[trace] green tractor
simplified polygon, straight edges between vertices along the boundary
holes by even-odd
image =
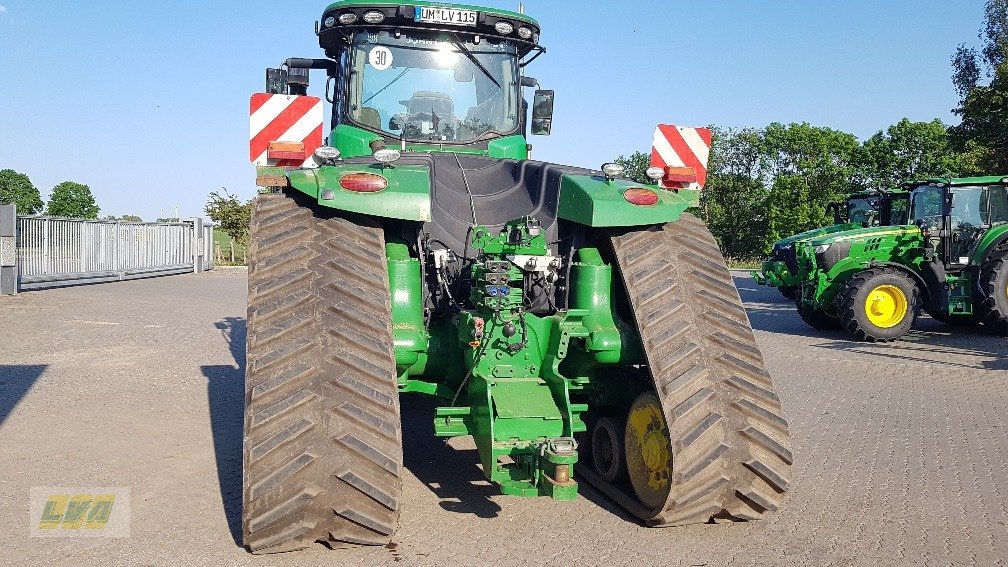
[[[420,393],[440,399],[431,430],[440,437],[473,436],[483,473],[507,495],[573,500],[581,480],[590,483],[649,526],[757,519],[779,507],[792,479],[792,455],[788,424],[729,271],[714,239],[702,222],[685,211],[698,203],[698,193],[625,180],[615,163],[593,170],[532,161],[526,135],[550,133],[553,91],[536,91],[530,113],[521,89],[538,85],[525,67],[541,53],[538,22],[518,12],[406,0],[394,2],[346,0],[327,6],[316,29],[325,59],[291,59],[267,73],[267,92],[252,96],[253,156],[271,157],[257,172],[261,190],[252,211],[249,281],[243,495],[243,541],[255,554],[288,551],[320,542],[332,546],[386,544],[397,528],[404,470],[399,394]],[[321,101],[307,95],[308,69],[325,70],[332,113],[327,142],[307,155],[315,123],[279,127],[291,107],[309,117]],[[647,176],[657,182],[669,173],[652,167]],[[301,131],[298,139],[275,137],[281,132]]]
[[[909,184],[912,225],[863,228],[828,235],[799,243],[796,250],[803,285],[797,311],[808,324],[819,329],[845,329],[863,341],[895,341],[911,329],[920,309],[947,325],[983,324],[1000,333],[1008,332],[1008,177],[984,177],[935,179]]]
[[[848,196],[843,203],[830,203],[826,209],[827,216],[832,212],[834,219],[834,224],[793,235],[778,241],[773,245],[770,255],[762,264],[760,271],[752,271],[751,276],[757,284],[776,287],[785,298],[797,301],[801,286],[795,249],[795,243],[826,235],[862,227],[899,225],[906,223],[909,209],[909,194],[905,191],[859,192]]]

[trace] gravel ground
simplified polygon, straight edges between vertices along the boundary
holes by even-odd
[[[210,273],[34,292],[0,299],[0,444],[0,561],[8,564],[203,565],[539,564],[684,565],[980,565],[1008,563],[1008,437],[1005,432],[1008,383],[1008,340],[975,331],[953,331],[924,317],[906,340],[892,345],[869,345],[805,327],[787,300],[738,273],[736,278],[793,430],[796,479],[782,509],[761,522],[651,530],[637,524],[584,484],[581,498],[571,503],[505,497],[482,478],[471,439],[435,439],[431,428],[434,406],[428,398],[406,397],[402,404],[406,468],[401,524],[394,543],[386,548],[330,551],[324,548],[273,556],[252,556],[239,546],[244,345],[245,272],[224,268]],[[122,539],[32,538],[27,524],[29,491],[32,486],[122,486],[131,489],[131,536]]]

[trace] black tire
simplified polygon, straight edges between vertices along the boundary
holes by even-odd
[[[981,289],[985,295],[980,303],[981,308],[979,312],[983,318],[983,323],[996,332],[1002,334],[1008,334],[1008,245],[1002,245],[1002,247],[994,251],[983,264],[981,268],[979,281]]]
[[[800,292],[800,286],[782,286],[777,288],[782,296],[790,300],[794,301],[798,299]]]
[[[809,326],[817,330],[832,331],[842,330],[844,328],[839,318],[829,314],[820,308],[810,306],[801,301],[797,301],[796,304],[797,311],[801,319]]]
[[[603,417],[596,422],[592,430],[591,447],[590,453],[596,472],[607,482],[613,483],[625,481],[626,477],[626,466],[624,452],[624,425],[612,417]]]
[[[688,213],[677,221],[612,237],[613,247],[645,350],[656,396],[660,400],[671,454],[669,487],[661,506],[651,507],[637,499],[624,506],[653,526],[670,526],[721,520],[757,519],[779,507],[792,479],[792,457],[788,425],[734,282],[716,242],[704,223]],[[602,490],[621,503],[629,499],[610,487]]]
[[[854,335],[857,339],[875,342],[887,342],[898,339],[911,330],[920,308],[920,300],[919,291],[915,283],[908,275],[889,267],[882,267],[865,270],[853,276],[838,295],[836,300],[839,318],[845,329]],[[883,287],[898,288],[907,304],[902,308],[894,311],[891,319],[894,323],[890,326],[878,325],[869,319],[868,295]]]
[[[261,195],[254,202],[251,221],[243,495],[243,540],[253,554],[298,550],[318,541],[333,546],[362,544],[379,545],[388,543],[398,523],[401,488],[402,449],[398,394],[392,341],[389,291],[382,229],[362,226],[341,218],[321,219],[287,195]]]

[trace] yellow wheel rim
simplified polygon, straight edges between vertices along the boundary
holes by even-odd
[[[909,303],[905,294],[897,285],[885,284],[872,289],[865,300],[865,314],[870,323],[880,328],[891,328],[901,323],[907,315]]]
[[[671,490],[672,448],[668,429],[660,403],[654,393],[648,392],[638,397],[632,406],[627,418],[625,441],[627,469],[634,491],[645,506],[654,509],[663,507]]]

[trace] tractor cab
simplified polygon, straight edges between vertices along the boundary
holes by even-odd
[[[330,132],[325,144],[337,149],[344,158],[370,156],[376,148],[388,146],[403,151],[468,153],[500,158],[527,159],[529,149],[526,142],[529,121],[522,87],[538,85],[534,78],[523,76],[524,67],[545,50],[538,45],[540,28],[532,18],[511,12],[426,5],[400,5],[346,0],[329,5],[315,31],[328,59],[288,59],[280,68],[267,70],[267,91],[282,94],[303,94],[307,84],[307,69],[323,69],[327,72],[326,98],[332,105]],[[548,134],[552,115],[552,91],[535,91],[532,134]]]
[[[975,254],[984,252],[990,243],[985,238],[992,228],[1008,224],[1008,178],[965,178],[954,180],[934,180],[919,184],[912,190],[912,210],[915,224],[921,228],[924,237],[926,256],[936,263],[940,263],[946,271],[958,272],[973,264]]]

